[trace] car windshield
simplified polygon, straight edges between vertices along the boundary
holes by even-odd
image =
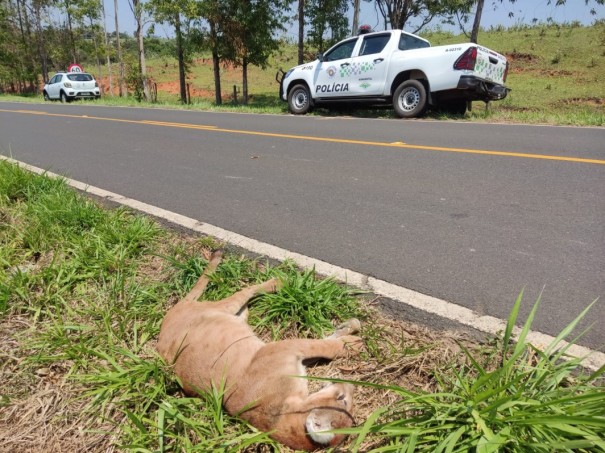
[[[93,77],[89,74],[75,73],[77,74],[68,74],[67,76],[69,80],[74,81],[81,82],[92,81]]]

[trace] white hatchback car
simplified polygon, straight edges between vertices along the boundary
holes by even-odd
[[[76,99],[91,98],[98,99],[101,95],[98,83],[91,74],[82,72],[59,72],[50,79],[44,86],[43,95],[45,100],[59,100],[64,103]]]

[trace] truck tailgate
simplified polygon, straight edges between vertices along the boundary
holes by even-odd
[[[507,62],[505,57],[502,55],[489,49],[477,45],[477,57],[474,69],[474,75],[483,79],[499,84],[504,84],[504,79],[506,71]]]

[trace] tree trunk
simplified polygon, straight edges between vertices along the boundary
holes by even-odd
[[[360,0],[353,0],[353,16],[352,31],[352,35],[357,35],[359,28],[359,20]]]
[[[248,76],[247,72],[248,66],[248,62],[247,58],[244,57],[242,61],[242,90],[243,104],[246,105],[248,104]]]
[[[183,41],[180,18],[178,12],[175,16],[175,29],[177,48],[177,53],[179,73],[180,95],[180,99],[182,104],[187,104],[187,94],[186,87],[185,66]]]
[[[221,105],[222,103],[221,85],[220,72],[220,59],[218,51],[218,38],[216,30],[216,24],[213,20],[209,20],[209,24],[212,46],[212,55],[213,67],[215,90],[215,101],[216,105]]]
[[[43,30],[41,22],[40,6],[39,2],[34,2],[34,11],[36,23],[37,38],[38,44],[38,53],[40,60],[42,75],[44,82],[49,80],[48,68],[47,55],[43,33]]]
[[[136,33],[138,48],[139,76],[143,93],[143,98],[146,102],[150,102],[150,96],[148,82],[146,72],[146,62],[145,57],[142,24],[142,17],[140,0],[133,0],[133,8],[135,16],[136,26]]]
[[[91,31],[93,34],[93,42],[95,51],[95,55],[97,70],[97,76],[99,79],[102,78],[102,69],[101,62],[99,56],[99,51],[97,41],[97,36],[95,32],[94,23],[92,17],[90,19],[90,25]]]
[[[67,17],[68,29],[72,58],[72,63],[79,63],[78,58],[75,40],[72,23],[71,14],[69,7],[69,2],[66,1],[65,4]]]
[[[37,88],[36,83],[37,75],[35,58],[31,48],[31,42],[33,41],[31,29],[31,23],[28,14],[28,8],[24,1],[23,4],[23,24],[20,25],[21,29],[21,34],[23,41],[23,46],[25,54],[22,59],[25,63],[24,86],[26,80],[29,85],[28,92],[37,92]],[[22,30],[24,26],[26,30]]]
[[[123,87],[124,83],[124,67],[121,48],[119,28],[118,9],[118,1],[114,0],[115,24],[116,41],[117,49],[118,62],[119,66],[118,79],[118,86],[119,96],[121,97],[125,95]]]
[[[475,16],[474,21],[473,27],[471,35],[471,42],[476,43],[478,43],[478,33],[479,33],[481,17],[484,4],[484,0],[478,0],[477,4],[477,8]]]
[[[107,65],[109,84],[109,90],[112,96],[114,95],[113,90],[113,80],[111,66],[111,60],[109,54],[109,40],[107,32],[105,16],[104,0],[101,4],[101,8],[103,20],[103,27],[105,42],[105,49]]]
[[[300,65],[304,63],[304,0],[299,0],[298,7],[298,64]]]

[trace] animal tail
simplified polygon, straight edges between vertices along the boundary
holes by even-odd
[[[196,283],[184,299],[192,301],[197,301],[204,292],[209,282],[209,277],[216,269],[220,263],[222,259],[222,251],[218,250],[213,252],[207,265],[200,277]]]

